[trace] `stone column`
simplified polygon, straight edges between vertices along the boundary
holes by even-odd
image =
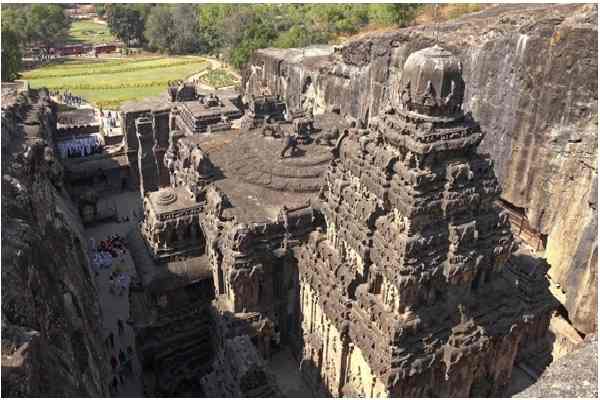
[[[158,172],[153,151],[153,127],[152,120],[147,117],[140,117],[135,120],[136,133],[138,144],[138,165],[141,195],[144,196],[145,193],[158,190],[159,186],[159,181]]]

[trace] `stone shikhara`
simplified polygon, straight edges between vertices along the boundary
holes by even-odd
[[[320,208],[325,216],[326,228],[312,232],[309,241],[297,250],[300,279],[303,373],[322,393],[335,396],[380,396],[409,397],[500,396],[505,393],[516,359],[545,346],[545,334],[554,302],[544,295],[545,269],[539,268],[525,273],[507,262],[514,247],[507,216],[496,203],[500,192],[491,161],[475,151],[483,136],[477,123],[461,109],[463,86],[460,61],[439,46],[424,49],[409,56],[403,69],[402,86],[406,91],[399,102],[391,101],[378,116],[372,118],[367,129],[355,129],[340,143],[339,156],[326,173]]]

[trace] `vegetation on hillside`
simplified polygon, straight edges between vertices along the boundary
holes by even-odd
[[[268,47],[301,47],[309,45],[329,43],[338,36],[352,34],[367,26],[404,26],[410,24],[419,6],[415,4],[291,4],[229,5],[212,4],[198,6],[198,21],[204,44],[209,52],[220,53],[235,67],[239,68],[247,62],[254,49]]]
[[[339,36],[353,34],[368,26],[391,26],[398,27],[410,24],[420,6],[416,4],[206,4],[202,5],[182,4],[164,4],[152,6],[145,4],[107,4],[96,8],[107,20],[111,32],[128,44],[136,43],[158,52],[170,54],[203,53],[222,54],[234,67],[239,68],[247,62],[254,49],[268,47],[297,47],[330,42]]]
[[[415,24],[428,24],[436,22],[441,22],[456,19],[466,14],[481,11],[483,8],[491,6],[477,3],[457,3],[455,4],[438,4],[436,7],[432,4],[421,7],[415,19]]]
[[[95,4],[96,11],[107,23],[107,29],[90,21],[74,22],[71,31],[71,40],[92,43],[110,41],[111,35],[124,42],[126,46],[139,47],[165,54],[211,54],[221,56],[233,66],[238,69],[248,61],[255,49],[269,47],[301,47],[317,44],[331,43],[360,32],[401,27],[415,23],[428,23],[456,18],[466,13],[481,10],[480,4],[442,4],[438,6],[402,3],[398,4],[150,4],[111,4]],[[70,21],[63,12],[65,5],[31,4],[2,6],[2,32],[13,32],[20,46],[37,44],[46,47],[68,40]],[[5,44],[10,45],[15,41],[7,40]],[[15,76],[12,72],[5,76]]]

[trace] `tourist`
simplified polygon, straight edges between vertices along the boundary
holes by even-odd
[[[111,381],[110,385],[109,386],[109,390],[111,397],[115,397],[117,394],[117,389],[114,384],[115,383]]]
[[[125,354],[122,349],[121,350],[120,348],[118,358],[119,356],[119,361],[122,365],[123,364],[126,362],[127,358]]]
[[[274,332],[274,340],[277,347],[281,346],[280,345],[280,334],[278,326],[276,326]]]
[[[111,294],[115,294],[114,283],[113,273],[112,271],[109,277],[109,291]]]
[[[129,375],[133,375],[133,363],[132,359],[130,359],[125,363],[124,367],[127,371]]]
[[[110,361],[113,372],[115,372],[116,369],[118,365],[118,362],[114,355],[112,356]]]

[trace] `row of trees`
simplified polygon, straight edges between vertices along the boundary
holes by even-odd
[[[97,6],[98,13],[105,17],[112,33],[129,45],[140,45],[160,52],[173,54],[196,53],[221,53],[233,65],[238,68],[246,62],[255,49],[266,47],[299,47],[330,42],[338,37],[355,33],[368,26],[383,27],[408,25],[414,18],[419,5],[413,4],[272,4],[214,4],[202,5],[184,4],[162,5],[134,4],[108,4]]]

